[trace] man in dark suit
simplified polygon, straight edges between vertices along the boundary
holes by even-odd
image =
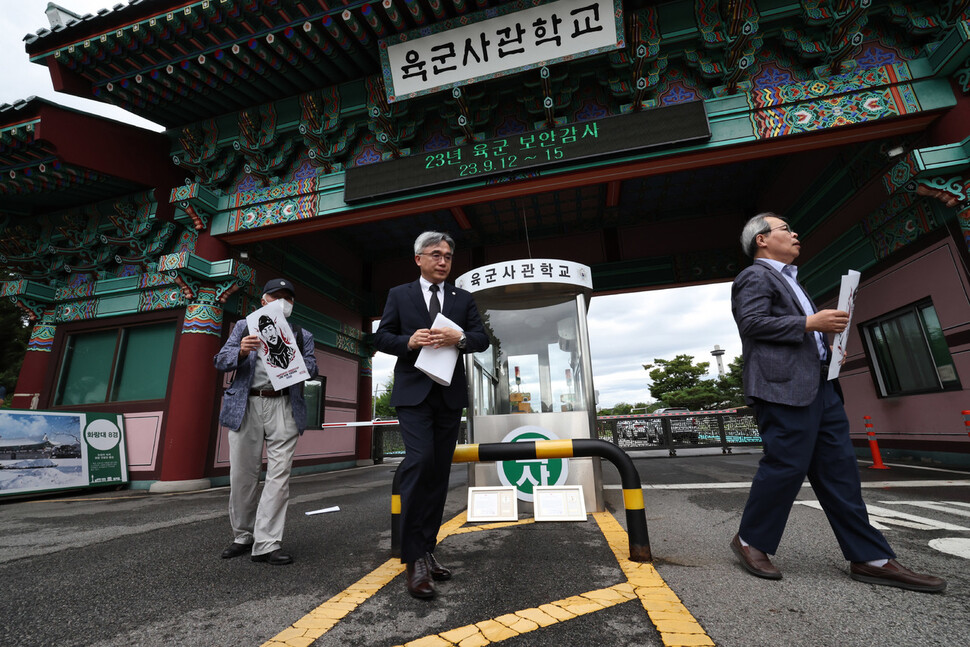
[[[401,546],[401,558],[407,567],[407,589],[413,597],[430,598],[435,596],[434,580],[450,580],[451,572],[437,561],[434,550],[443,515],[452,460],[457,441],[462,409],[468,405],[467,383],[461,353],[449,386],[440,385],[414,366],[421,348],[455,346],[462,353],[484,351],[490,344],[472,295],[444,281],[450,273],[455,243],[447,233],[423,232],[414,243],[414,260],[420,271],[420,279],[391,289],[374,341],[377,349],[397,357],[390,405],[396,408],[406,452],[399,470]],[[462,328],[463,332],[452,328],[431,328],[432,323],[438,311]]]
[[[792,264],[800,253],[800,242],[785,220],[770,212],[750,218],[741,235],[741,245],[754,262],[737,276],[732,287],[732,308],[742,342],[745,399],[755,410],[764,450],[738,530],[730,545],[745,569],[760,578],[781,579],[782,575],[767,556],[776,552],[795,498],[807,476],[835,534],[845,558],[850,562],[850,576],[855,580],[926,592],[942,592],[947,582],[937,577],[915,573],[899,564],[883,535],[870,524],[861,493],[861,482],[838,383],[827,379],[830,350],[827,334],[843,332],[848,323],[848,312],[829,309],[818,311],[796,278],[797,270]]]

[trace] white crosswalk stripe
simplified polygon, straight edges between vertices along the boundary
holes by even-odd
[[[886,504],[905,505],[912,506],[970,518],[970,503],[966,503],[954,501],[944,501],[940,502],[932,501],[901,501],[899,502],[885,501],[880,502]]]
[[[970,531],[968,527],[923,516],[916,515],[900,511],[886,506],[907,506],[958,517],[970,518],[970,503],[955,501],[884,501],[878,502],[883,505],[867,505],[870,523],[881,531],[892,530],[894,526],[923,531]],[[929,547],[940,552],[970,560],[970,537],[937,537],[928,542]],[[821,506],[818,501],[796,501],[797,504],[820,510]]]
[[[921,530],[954,530],[959,531],[970,530],[970,528],[898,511],[881,506],[867,505],[870,523],[879,530],[885,530],[891,525],[906,527]],[[821,510],[821,504],[817,501],[797,501],[798,504]]]

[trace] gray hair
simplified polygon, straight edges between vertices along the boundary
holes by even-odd
[[[745,254],[753,259],[757,251],[756,238],[759,235],[768,233],[771,229],[769,224],[765,218],[771,217],[778,218],[787,224],[787,220],[772,212],[766,212],[755,215],[748,220],[743,229],[740,238],[740,243]]]
[[[414,255],[420,255],[424,249],[435,246],[443,242],[447,243],[454,253],[455,245],[453,238],[449,234],[435,231],[425,231],[416,238],[414,245]]]

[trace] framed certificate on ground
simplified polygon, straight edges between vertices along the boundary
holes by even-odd
[[[516,489],[512,487],[496,486],[498,487],[469,487],[468,492],[467,521],[474,522],[518,521]]]
[[[584,502],[583,489],[581,485],[565,485],[563,486],[537,486],[533,487],[534,501],[534,517],[536,521],[586,521],[587,516]]]

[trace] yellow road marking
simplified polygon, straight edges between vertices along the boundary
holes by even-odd
[[[322,636],[334,626],[344,617],[375,594],[406,569],[398,558],[392,558],[372,572],[340,593],[332,597],[305,616],[263,644],[263,647],[306,647]],[[439,542],[460,528],[466,522],[466,513],[462,512],[454,518],[441,526],[437,538]]]
[[[567,621],[579,616],[633,600],[637,597],[631,585],[626,583],[585,593],[542,605],[537,608],[526,609],[437,634],[425,637],[406,643],[404,647],[442,646],[458,646],[463,647],[482,646],[508,639],[560,622]]]
[[[473,532],[478,532],[513,526],[518,526],[536,523],[533,518],[515,521],[505,522],[496,522],[472,526],[465,526],[457,529],[451,534],[463,534]]]
[[[661,577],[652,564],[629,561],[629,545],[627,533],[612,515],[607,512],[592,513],[629,582],[634,589],[648,615],[660,634],[665,646],[670,647],[703,646],[714,646],[713,642],[702,627]]]
[[[629,544],[627,534],[610,512],[592,513],[628,581],[604,589],[600,589],[442,632],[422,637],[407,643],[402,647],[481,647],[616,605],[639,599],[666,647],[713,647],[713,641],[651,564],[634,562],[628,560]],[[375,594],[406,569],[397,558],[388,561],[342,592],[334,596],[270,640],[261,647],[309,647],[342,619]],[[451,535],[533,523],[534,519],[464,527],[467,513],[463,512],[441,526],[437,539],[439,543]]]

